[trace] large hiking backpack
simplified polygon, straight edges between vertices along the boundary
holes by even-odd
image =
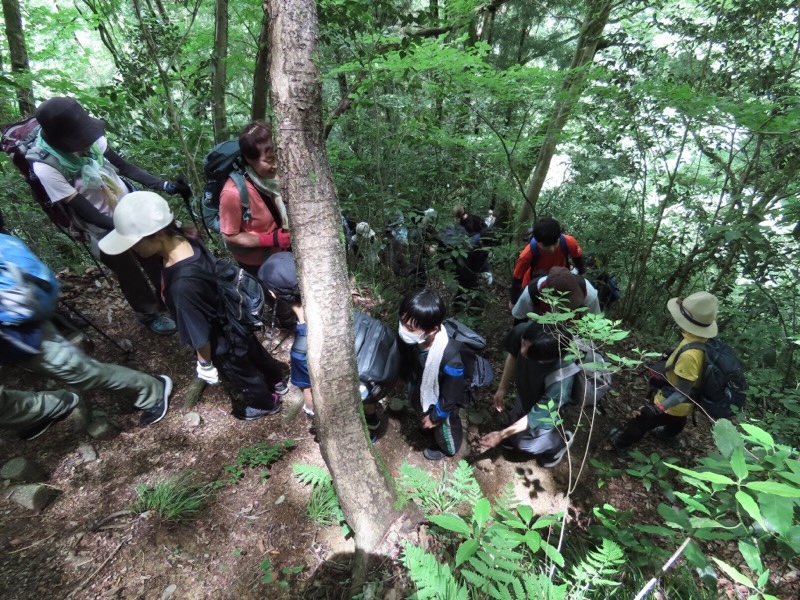
[[[379,384],[386,385],[390,384],[397,378],[400,368],[401,357],[398,349],[396,332],[381,321],[357,310],[353,310],[353,320],[355,339],[355,348],[359,378],[363,382],[367,384]]]
[[[490,363],[482,354],[486,347],[486,339],[456,319],[444,319],[443,325],[449,337],[461,343],[461,359],[464,365],[464,379],[470,383],[468,396],[465,400],[466,406],[476,398],[478,388],[487,386],[492,383],[494,376],[493,370]]]
[[[52,315],[56,307],[59,290],[59,285],[52,271],[18,238],[5,234],[0,234],[0,326],[20,326],[42,322]],[[9,335],[8,339],[23,350],[30,351],[15,338]]]
[[[698,397],[694,398],[695,403],[713,419],[728,418],[734,416],[733,406],[737,408],[737,412],[743,410],[746,398],[746,383],[741,362],[735,352],[728,344],[717,338],[713,338],[704,343],[698,342],[691,342],[684,345],[677,354],[674,362],[665,370],[670,370],[677,362],[682,353],[690,349],[704,350],[704,363],[699,385],[696,389]]]
[[[224,316],[221,320],[223,332],[233,349],[246,350],[241,347],[240,340],[253,332],[260,330],[264,326],[261,317],[264,306],[264,290],[257,279],[228,260],[215,259],[214,271],[208,271],[198,266],[194,265],[181,269],[177,278],[194,278],[203,280],[215,285],[217,290],[220,315]]]
[[[220,229],[220,222],[219,211],[221,191],[228,178],[232,178],[237,187],[242,205],[242,221],[249,221],[251,217],[249,206],[250,202],[244,175],[244,167],[241,160],[241,153],[238,138],[219,143],[203,158],[203,169],[206,180],[201,200],[200,213],[204,223],[209,230],[219,233]]]
[[[575,337],[574,342],[579,352],[580,356],[567,365],[561,367],[546,377],[545,384],[547,386],[570,377],[574,376],[571,395],[572,404],[587,408],[595,407],[598,412],[605,415],[605,410],[601,401],[611,388],[612,384],[611,370],[605,357],[597,351],[593,344]]]
[[[84,240],[85,236],[73,223],[70,213],[62,202],[52,202],[32,169],[32,162],[43,162],[55,168],[60,169],[58,161],[47,152],[36,149],[35,143],[41,127],[35,117],[31,117],[22,121],[4,126],[0,142],[0,147],[9,157],[16,168],[20,171],[30,188],[33,199],[42,209],[52,222],[77,240]]]

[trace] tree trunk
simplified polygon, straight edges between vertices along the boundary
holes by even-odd
[[[559,91],[549,122],[546,134],[539,153],[537,162],[525,194],[524,202],[519,215],[519,228],[523,235],[529,226],[528,222],[535,213],[535,208],[561,133],[572,110],[578,100],[583,87],[585,69],[593,60],[599,39],[608,20],[612,4],[611,0],[587,0],[587,14],[581,28],[581,32],[569,70]]]
[[[267,113],[269,97],[269,71],[270,57],[269,30],[270,24],[268,8],[266,2],[263,5],[263,16],[261,29],[259,37],[253,80],[253,98],[251,112],[251,117],[253,120],[264,119]]]
[[[316,420],[322,455],[328,467],[347,522],[355,531],[354,581],[358,581],[359,569],[364,569],[368,555],[377,551],[390,528],[403,514],[394,510],[395,495],[386,469],[379,461],[367,437],[358,394],[349,287],[343,248],[340,242],[341,232],[340,212],[326,154],[323,134],[321,84],[314,57],[317,50],[318,24],[314,0],[270,0],[270,43],[272,47],[271,78],[272,104],[276,114],[278,152],[284,197],[287,205],[308,327],[308,360],[314,394]]]
[[[5,23],[5,29],[9,47],[12,73],[19,75],[29,73],[29,64],[26,43],[18,0],[2,0],[2,5]],[[31,114],[35,111],[33,91],[30,81],[15,77],[14,84],[20,114],[24,117]]]
[[[211,64],[212,74],[212,114],[215,143],[219,143],[228,138],[227,130],[225,92],[226,92],[227,74],[226,68],[228,45],[228,0],[215,0],[215,29],[214,46]]]

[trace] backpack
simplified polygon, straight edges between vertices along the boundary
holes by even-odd
[[[533,279],[533,275],[536,270],[536,266],[540,258],[540,253],[536,239],[532,237],[530,240],[529,244],[532,256],[530,269],[531,275],[531,279]],[[569,268],[570,257],[568,249],[567,241],[564,235],[560,233],[559,240],[559,247],[567,262],[567,268]]]
[[[603,271],[593,277],[591,281],[598,293],[598,300],[602,311],[605,311],[614,303],[621,298],[621,292],[617,279],[607,272]]]
[[[355,348],[359,378],[362,382],[378,384],[390,384],[397,378],[400,368],[401,358],[398,350],[396,333],[384,323],[358,310],[353,310],[353,320],[355,339]]]
[[[49,318],[55,310],[59,292],[59,284],[51,270],[18,238],[5,234],[0,234],[0,325],[12,327],[39,323]],[[13,336],[2,336],[26,351],[33,350],[22,346],[22,342]]]
[[[698,342],[689,342],[681,348],[672,364],[666,368],[666,372],[672,369],[683,352],[690,349],[704,350],[704,363],[699,385],[696,389],[699,393],[699,397],[692,400],[713,419],[728,418],[734,416],[733,406],[737,407],[737,412],[743,410],[746,398],[745,392],[747,387],[741,362],[733,349],[726,343],[716,338],[713,338],[704,343]]]
[[[492,366],[482,354],[486,347],[486,339],[456,319],[444,319],[443,325],[449,337],[461,343],[460,357],[464,365],[464,379],[469,382],[469,392],[463,406],[469,405],[475,398],[478,389],[492,384],[494,376]],[[450,360],[445,354],[443,360]]]
[[[548,386],[554,383],[574,376],[571,395],[571,403],[585,408],[595,407],[600,414],[605,414],[605,410],[601,401],[611,388],[612,384],[611,369],[605,365],[609,364],[604,356],[598,352],[592,343],[575,337],[574,342],[581,356],[569,364],[561,367],[547,376],[544,384]]]
[[[249,221],[251,217],[249,206],[250,202],[244,175],[244,166],[241,161],[241,153],[238,139],[232,139],[214,146],[203,159],[203,170],[206,181],[201,199],[200,214],[207,229],[220,233],[220,222],[219,211],[221,191],[228,178],[232,178],[237,187],[242,205],[242,221]]]
[[[216,286],[218,298],[218,309],[224,335],[229,342],[232,350],[246,351],[239,340],[264,327],[261,318],[264,306],[264,290],[257,279],[230,261],[216,259],[213,271],[208,271],[195,264],[181,269],[176,278],[194,278],[206,281]]]
[[[13,165],[20,171],[30,188],[33,199],[57,227],[79,241],[85,240],[85,235],[74,225],[70,213],[63,202],[52,202],[32,169],[32,162],[44,162],[52,167],[60,170],[60,166],[55,158],[47,152],[37,148],[35,143],[41,127],[35,117],[31,117],[22,121],[4,126],[0,142],[0,149],[8,155]]]

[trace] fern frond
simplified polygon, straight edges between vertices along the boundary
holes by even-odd
[[[608,539],[603,539],[601,547],[594,551],[589,552],[579,563],[572,568],[570,578],[573,584],[573,591],[569,596],[582,599],[590,588],[607,587],[615,587],[621,584],[613,580],[621,570],[625,560],[624,552],[618,544]]]
[[[299,463],[292,463],[292,469],[294,474],[301,483],[315,487],[329,485],[332,483],[331,477],[327,470],[321,467],[314,465]]]
[[[434,599],[453,600],[467,600],[469,595],[466,587],[458,585],[448,565],[439,563],[434,555],[425,552],[420,548],[409,543],[405,543],[401,561],[408,570],[411,578],[415,584],[417,591],[414,597],[420,600]]]
[[[504,510],[513,512],[516,507],[520,502],[515,493],[515,485],[514,480],[510,480],[503,488],[499,496],[495,499],[494,503],[496,510]],[[518,475],[514,475],[515,479]]]
[[[466,461],[460,460],[456,468],[452,473],[448,482],[452,490],[452,495],[460,502],[474,506],[478,501],[484,497],[479,485],[474,475],[473,468]]]

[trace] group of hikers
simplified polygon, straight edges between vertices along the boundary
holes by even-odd
[[[178,224],[168,202],[159,193],[192,194],[184,180],[164,181],[125,161],[108,146],[103,122],[90,116],[76,100],[59,97],[43,102],[35,113],[40,127],[26,157],[52,203],[65,207],[74,223],[90,241],[94,253],[117,277],[123,294],[141,324],[160,336],[175,333],[194,353],[196,376],[209,384],[223,383],[231,399],[233,417],[250,421],[277,414],[289,387],[284,380],[284,366],[267,351],[252,327],[240,326],[226,307],[229,285],[224,264],[205,247],[197,230]],[[563,233],[557,220],[547,217],[535,221],[532,239],[521,252],[515,266],[509,302],[513,325],[501,345],[507,354],[493,402],[497,411],[509,410],[509,426],[480,437],[481,447],[505,446],[534,458],[545,468],[559,464],[573,441],[573,433],[558,426],[552,413],[570,399],[574,376],[556,376],[572,361],[572,337],[563,326],[541,324],[528,316],[566,308],[577,318],[602,311],[597,288],[583,276],[587,262],[577,239]],[[307,329],[291,246],[289,223],[278,180],[276,152],[269,122],[253,121],[238,136],[243,181],[227,180],[219,196],[219,230],[236,263],[233,280],[256,278],[281,325],[294,330],[288,381],[303,392],[303,411],[314,418],[313,394],[306,355]],[[440,294],[424,286],[406,293],[399,305],[397,330],[383,326],[386,353],[397,352],[397,375],[407,384],[408,396],[427,441],[423,456],[434,461],[457,454],[463,443],[461,412],[475,394],[476,353],[454,329]],[[80,393],[99,389],[129,393],[145,427],[160,421],[168,410],[173,381],[166,375],[153,376],[87,357],[60,333],[50,312],[25,316],[25,305],[13,283],[30,285],[32,278],[21,260],[14,264],[12,249],[35,262],[21,240],[4,233],[0,237],[2,267],[11,283],[0,288],[0,308],[5,316],[0,327],[1,365],[15,365],[56,379]],[[702,372],[703,350],[687,346],[716,336],[717,299],[706,291],[668,302],[668,310],[683,332],[683,341],[666,361],[666,386],[624,426],[612,432],[611,443],[620,458],[652,429],[674,446],[693,407],[689,398]],[[73,391],[23,391],[0,388],[0,426],[16,431],[23,440],[34,439],[71,413],[81,399]],[[483,231],[495,225],[492,212],[484,220],[456,207],[456,223],[476,245]],[[363,391],[365,420],[374,442],[381,423],[378,390]],[[356,227],[357,242],[369,241],[374,233],[365,222]],[[125,179],[133,179],[149,190],[133,191]],[[515,389],[514,405],[506,407],[506,395]],[[57,281],[50,282],[50,298],[57,297]],[[375,379],[362,378],[362,385],[376,385]]]

